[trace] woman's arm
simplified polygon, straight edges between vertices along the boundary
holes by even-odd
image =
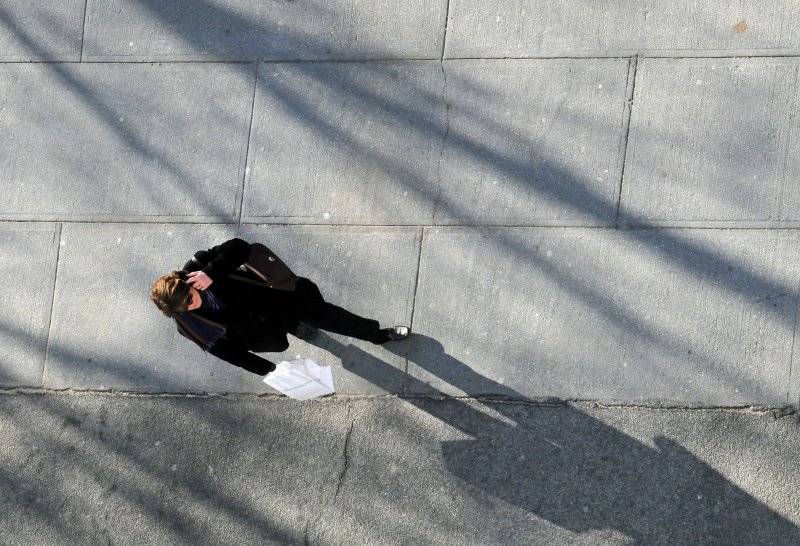
[[[217,280],[225,277],[246,262],[251,252],[250,244],[240,238],[234,238],[212,248],[196,252],[191,260],[184,265],[184,271],[201,271],[213,280]]]
[[[244,369],[252,373],[263,376],[275,370],[277,365],[257,355],[236,346],[224,338],[218,340],[208,352],[217,357],[229,363]]]

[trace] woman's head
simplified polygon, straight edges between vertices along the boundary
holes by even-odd
[[[150,289],[150,298],[164,315],[168,317],[172,317],[176,315],[199,307],[200,293],[185,282],[186,271],[174,271],[159,278]]]

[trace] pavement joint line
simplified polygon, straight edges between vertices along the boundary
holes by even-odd
[[[443,32],[443,37],[441,53],[440,57],[440,61],[443,62],[445,58],[446,45],[447,35],[449,16],[450,4],[450,0],[447,0]]]
[[[80,62],[83,62],[83,58],[85,42],[85,32],[87,24],[88,14],[88,0],[85,0],[84,7],[83,20],[83,24],[81,38]]]
[[[78,65],[140,65],[195,64],[253,64],[254,60],[245,61],[235,60],[213,60],[193,61],[189,60],[173,61],[156,60],[140,61],[119,61],[63,60],[0,60],[0,66],[5,65],[63,65],[67,64]]]
[[[632,409],[670,411],[716,411],[758,414],[776,414],[781,417],[800,416],[800,407],[795,404],[756,404],[728,405],[712,404],[706,405],[655,401],[651,403],[641,402],[608,401],[585,399],[561,399],[550,397],[514,398],[487,395],[457,396],[422,394],[385,394],[381,395],[359,394],[338,394],[305,401],[316,404],[343,402],[348,405],[353,401],[423,400],[434,402],[451,402],[538,407],[565,407],[609,409]],[[28,395],[39,396],[110,397],[152,399],[173,399],[177,398],[194,399],[214,399],[233,402],[257,400],[290,402],[291,399],[283,395],[269,393],[183,392],[144,392],[116,390],[84,390],[71,388],[63,389],[32,387],[0,387],[0,396]]]
[[[435,62],[441,60],[437,57],[399,57],[395,58],[381,58],[359,59],[306,59],[290,60],[286,59],[280,60],[275,60],[259,59],[258,62],[262,64],[324,64],[328,63],[333,64],[348,64],[371,63],[415,62]]]
[[[780,412],[782,417],[799,414],[800,410],[796,405],[777,404],[773,405],[714,405],[674,404],[663,402],[656,402],[650,404],[623,402],[606,402],[587,400],[572,400],[567,402],[567,405],[574,405],[583,406],[588,405],[602,409],[613,409],[617,408],[650,410],[673,411],[722,411],[739,413],[766,414]]]
[[[238,229],[241,229],[243,210],[243,205],[249,169],[250,152],[252,141],[252,133],[254,120],[255,104],[258,86],[258,82],[260,67],[260,63],[255,63],[255,73],[252,96],[250,118],[248,127],[244,166],[238,199],[238,215],[236,224]]]
[[[254,227],[310,227],[365,228],[383,229],[388,228],[417,228],[436,229],[467,228],[475,230],[510,229],[594,230],[617,231],[621,232],[634,231],[656,231],[669,230],[692,231],[731,231],[800,232],[800,226],[795,225],[785,226],[747,226],[725,225],[719,226],[711,225],[699,226],[679,224],[661,225],[641,225],[637,224],[616,226],[610,225],[548,224],[361,224],[325,222],[317,223],[255,222],[247,221],[241,223],[241,226]],[[81,220],[7,220],[0,217],[0,229],[3,225],[18,224],[43,225],[52,224],[61,224],[108,225],[123,224],[142,227],[149,226],[225,226],[238,227],[237,222],[171,222],[163,220],[153,221],[129,220],[89,221]]]
[[[472,56],[454,57],[447,57],[443,60],[472,60],[477,61],[486,60],[561,60],[622,59],[636,56],[640,58],[677,60],[706,59],[760,59],[783,58],[795,58],[800,57],[800,50],[773,50],[766,49],[753,51],[743,50],[725,51],[719,52],[715,50],[687,50],[688,54],[684,55],[680,54],[678,50],[635,50],[600,52],[592,52],[584,55],[576,54],[563,55],[553,54],[536,54],[521,56],[492,56],[476,57]]]
[[[204,59],[188,58],[182,59],[159,58],[128,60],[117,60],[127,58],[123,56],[115,57],[110,56],[100,59],[78,60],[55,60],[51,59],[37,60],[0,60],[0,65],[7,64],[19,64],[42,65],[46,64],[105,65],[109,64],[126,65],[140,65],[144,64],[157,65],[180,64],[309,64],[348,64],[371,63],[416,62],[438,62],[442,60],[438,57],[378,58],[356,59],[270,59],[258,58],[228,59],[220,57],[216,58],[212,56]],[[490,56],[485,59],[492,59]]]
[[[617,188],[617,198],[614,211],[614,226],[620,228],[620,216],[622,205],[623,192],[625,188],[625,167],[627,163],[627,156],[631,126],[631,121],[633,117],[634,98],[638,64],[638,56],[632,58],[629,62],[629,66],[626,87],[626,99],[623,114],[623,128],[624,134],[622,142],[621,159],[621,169],[619,181]]]
[[[55,264],[53,276],[53,283],[50,312],[46,329],[44,362],[40,379],[40,384],[43,388],[46,384],[51,343],[50,342],[52,331],[52,325],[54,312],[59,264],[60,266],[60,253],[63,229],[63,224],[59,223],[54,230],[53,239],[56,245],[55,256]]]
[[[45,65],[49,64],[102,65],[114,64],[123,65],[139,65],[143,64],[158,65],[181,64],[346,64],[373,63],[471,61],[532,60],[568,60],[647,59],[687,60],[718,59],[724,60],[793,59],[800,57],[800,51],[785,53],[770,54],[768,49],[751,52],[738,51],[727,54],[715,54],[711,52],[705,54],[701,51],[695,51],[693,55],[679,55],[669,54],[657,55],[647,51],[629,52],[610,52],[606,54],[568,55],[529,55],[520,57],[508,56],[458,57],[430,58],[425,57],[395,58],[345,59],[293,59],[272,60],[259,58],[239,59],[163,59],[155,58],[143,60],[116,60],[111,58],[99,60],[10,60],[0,61],[0,65]]]
[[[412,303],[411,316],[409,325],[409,329],[412,333],[414,329],[414,322],[416,307],[416,300],[420,282],[420,272],[423,248],[425,237],[425,227],[422,227],[420,231],[420,236],[419,249],[417,257],[418,258],[416,266],[415,281],[412,297]],[[415,337],[412,335],[409,340],[409,347],[406,352],[403,384],[401,386],[401,390],[404,394],[407,390],[407,384],[409,361],[408,357]]]

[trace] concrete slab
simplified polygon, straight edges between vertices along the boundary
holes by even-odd
[[[410,353],[409,374],[415,379],[411,391],[580,399],[661,400],[722,405],[787,403],[797,309],[800,241],[794,231],[752,231],[524,229],[475,230],[434,228],[425,231],[414,320],[415,336]]]
[[[327,399],[300,403],[282,398],[0,394],[0,441],[5,448],[0,481],[0,532],[8,546],[115,543],[180,544],[385,544],[389,545],[536,544],[597,546],[637,544],[796,544],[800,538],[800,509],[796,501],[800,439],[797,415],[776,412],[626,408],[599,408],[589,403],[551,406],[417,398]]]
[[[85,0],[65,0],[57,2],[50,2],[46,0],[5,0],[0,8],[0,62],[57,61],[80,61],[81,55],[85,7]]]
[[[243,222],[262,222],[364,224],[430,224],[437,191],[436,182],[442,142],[446,129],[446,106],[442,98],[444,79],[439,63],[431,62],[407,63],[332,63],[264,64],[260,67],[243,208]]]
[[[628,60],[594,60],[588,61],[515,60],[459,61],[446,62],[444,68],[447,77],[448,131],[442,154],[440,176],[441,191],[435,211],[435,223],[475,225],[613,225],[622,170],[622,155],[626,131]]]
[[[228,226],[206,226],[103,224],[92,225],[70,224],[63,229],[48,359],[44,384],[50,388],[107,389],[155,392],[265,392],[260,378],[205,353],[177,333],[174,323],[162,315],[148,299],[149,289],[158,276],[180,268],[198,250],[208,248],[235,236],[235,228]]]
[[[498,404],[451,400],[408,399],[370,407],[370,414],[355,419],[340,494],[326,531],[311,534],[320,543],[338,543],[337,537],[360,537],[360,542],[373,544],[623,544],[716,543],[789,544],[799,538],[797,509],[774,509],[791,504],[791,483],[798,481],[790,469],[797,456],[786,452],[799,446],[792,417],[774,425],[774,415],[725,412],[662,412],[624,408],[601,410],[587,406],[533,407],[523,404]]]
[[[320,403],[300,404],[289,401],[270,406],[255,398],[243,403],[212,403],[206,398],[144,397],[85,396],[77,397],[3,397],[0,401],[0,433],[8,446],[0,479],[4,515],[0,524],[5,544],[20,544],[26,539],[37,544],[157,543],[228,544],[302,544],[304,526],[313,520],[323,498],[333,498],[336,491],[341,456],[351,420],[341,402],[326,405],[332,412],[320,412]]]
[[[640,53],[652,56],[762,54],[769,49],[774,55],[800,51],[800,33],[797,29],[800,21],[800,7],[792,0],[774,0],[748,5],[732,0],[710,3],[697,3],[690,0],[671,2],[644,2],[631,4],[622,0],[589,4],[577,0],[533,6],[526,0],[501,0],[489,3],[478,0],[451,0],[449,8],[445,57],[450,58],[552,56],[613,56]]]
[[[0,386],[40,386],[44,367],[56,271],[56,265],[58,226],[43,224],[0,224],[0,277],[3,281],[0,285],[0,306],[2,313],[0,320],[0,342],[2,349],[0,360]]]
[[[274,2],[267,4],[253,0],[182,0],[165,3],[152,1],[130,2],[119,0],[89,0],[87,8],[85,60],[205,60],[214,59],[237,60],[293,60],[439,58],[441,54],[447,0],[414,0],[399,4],[386,0],[365,3],[352,0],[337,0],[333,2]]]
[[[162,316],[148,299],[149,288],[157,277],[180,267],[197,250],[211,247],[235,235],[233,226],[79,225],[64,226],[56,297],[45,383],[48,387],[129,390],[141,392],[242,392],[263,393],[271,390],[258,377],[208,355],[178,334],[172,321]],[[362,229],[267,228],[251,226],[240,234],[244,238],[265,243],[289,263],[297,273],[315,280],[328,300],[361,315],[365,315],[392,324],[410,323],[420,238],[419,230],[388,229],[369,231]],[[405,372],[405,358],[368,343],[337,336],[322,336],[318,348],[292,338],[292,346],[284,353],[265,353],[265,358],[275,362],[302,354],[324,365],[333,365],[338,393],[387,393],[353,375],[364,363],[359,351],[384,357],[400,372]],[[401,375],[387,392],[401,392],[403,383]],[[116,287],[109,292],[99,287]],[[338,366],[344,359],[344,370]]]
[[[794,180],[798,167],[799,125],[795,115],[800,107],[800,99],[796,87],[800,64],[796,59],[663,60],[646,59],[639,63],[627,156],[622,205],[622,221],[628,225],[730,226],[800,226],[800,190]]]
[[[235,219],[241,193],[254,85],[254,66],[244,65],[198,64],[156,65],[80,64],[49,64],[45,65],[7,65],[0,67],[0,139],[7,144],[0,152],[0,169],[7,189],[0,198],[0,218],[18,220],[73,220],[214,221]]]
[[[310,279],[317,284],[326,300],[359,315],[377,320],[385,327],[411,323],[421,236],[421,228],[303,227],[243,226],[239,235],[246,240],[262,242],[271,248],[299,275]],[[320,364],[332,366],[337,392],[341,394],[381,394],[402,392],[405,377],[407,341],[378,346],[363,341],[334,334],[323,334],[312,344],[290,337],[291,347],[284,353],[264,355],[275,362],[300,356],[311,358]],[[376,359],[392,369],[383,373],[383,381],[377,384],[368,377]]]

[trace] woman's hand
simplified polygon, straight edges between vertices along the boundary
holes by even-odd
[[[194,271],[187,274],[188,279],[187,282],[189,284],[199,291],[202,291],[208,288],[212,283],[213,285],[213,280],[205,273],[201,271]]]

